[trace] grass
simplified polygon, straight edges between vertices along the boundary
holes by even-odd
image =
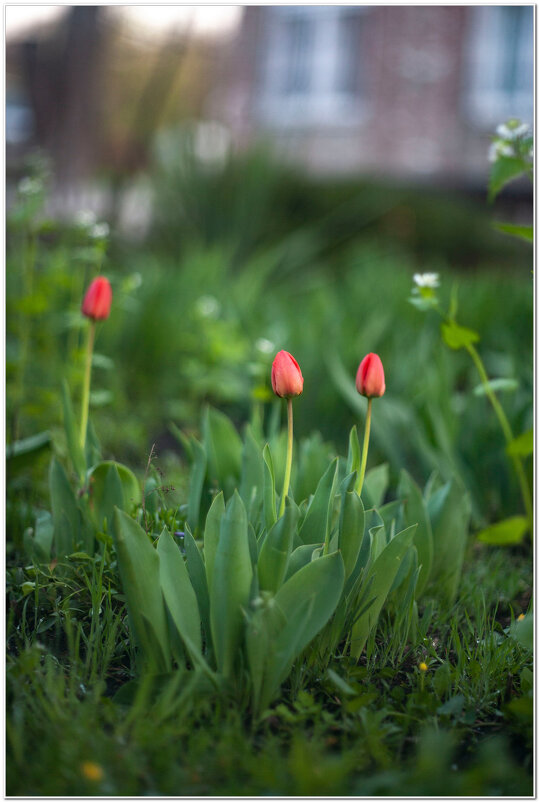
[[[220,701],[195,675],[182,673],[130,683],[132,659],[123,599],[114,581],[115,572],[99,558],[35,573],[33,569],[10,568],[7,685],[7,791],[9,795],[341,795],[530,794],[532,787],[531,714],[522,703],[515,714],[510,703],[525,697],[522,678],[531,664],[531,654],[504,632],[512,618],[527,610],[532,569],[525,553],[478,549],[471,549],[458,600],[450,609],[440,609],[433,600],[422,603],[414,640],[407,643],[398,637],[385,617],[359,664],[336,658],[322,675],[308,670],[292,676],[279,701],[256,726],[247,712]],[[36,583],[30,593],[24,582]]]

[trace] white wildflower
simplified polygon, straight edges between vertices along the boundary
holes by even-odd
[[[260,338],[256,340],[255,345],[256,349],[262,353],[267,354],[273,353],[275,346],[273,342],[268,339],[264,338]]]
[[[92,210],[86,209],[78,212],[75,219],[78,225],[85,228],[89,228],[95,225],[97,221],[96,215]]]
[[[416,273],[413,277],[414,283],[419,287],[424,287],[433,289],[439,286],[439,273],[426,273],[420,274]]]
[[[96,239],[104,239],[109,236],[110,230],[109,225],[105,222],[100,222],[92,226],[88,233],[91,238]]]
[[[18,186],[18,190],[20,194],[24,196],[28,196],[35,195],[39,193],[43,190],[43,185],[42,181],[36,178],[29,177],[25,177],[19,182]]]

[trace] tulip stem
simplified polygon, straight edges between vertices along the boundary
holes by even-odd
[[[369,444],[371,423],[372,405],[372,397],[368,398],[368,402],[365,425],[365,429],[360,470],[360,471],[356,486],[356,491],[360,497],[363,486],[366,468],[368,450]]]
[[[87,344],[85,370],[84,377],[82,398],[81,421],[80,440],[81,448],[84,450],[86,439],[86,435],[88,422],[90,387],[92,358],[95,338],[95,333],[96,323],[92,319],[89,326]]]
[[[293,421],[292,398],[288,398],[287,401],[288,423],[288,435],[287,452],[285,472],[283,488],[280,505],[279,518],[284,514],[286,496],[287,496],[290,483],[292,461],[293,441]]]

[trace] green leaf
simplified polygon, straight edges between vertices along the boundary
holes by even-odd
[[[146,534],[138,524],[122,510],[116,509],[114,513],[113,533],[123,590],[126,597],[130,621],[136,639],[149,666],[154,670],[166,672],[170,670],[171,664],[168,627],[163,596],[160,583],[160,564],[159,556]]]
[[[365,499],[364,505],[366,510],[367,507],[379,507],[385,497],[389,483],[389,466],[386,462],[366,472],[362,493]]]
[[[343,482],[341,486],[341,505],[338,534],[338,546],[341,552],[345,568],[345,579],[349,577],[355,568],[365,533],[365,514],[363,504],[354,487],[357,475],[354,470]]]
[[[515,544],[521,542],[529,528],[528,519],[523,516],[514,516],[494,524],[480,531],[477,536],[480,541],[490,545],[495,545],[502,546]]]
[[[192,459],[192,463],[189,485],[188,503],[187,522],[192,532],[196,532],[199,522],[201,498],[206,472],[207,462],[206,451],[196,438],[191,437]]]
[[[368,591],[358,601],[358,608],[364,608],[365,612],[359,617],[352,629],[351,646],[352,657],[359,658],[371,631],[377,624],[380,612],[383,606],[407,551],[413,543],[416,524],[398,533],[382,551],[378,557],[369,568],[363,582]]]
[[[431,524],[420,488],[415,482],[407,471],[403,469],[401,472],[398,493],[400,498],[404,499],[404,513],[406,522],[409,526],[417,522],[417,528],[415,533],[414,540],[418,555],[418,563],[421,567],[416,590],[416,599],[420,596],[427,584],[431,573],[433,558],[433,538]]]
[[[68,385],[65,378],[62,383],[62,396],[64,427],[69,454],[74,468],[80,479],[84,477],[86,470],[86,462],[79,437],[79,432],[75,422]]]
[[[277,519],[276,506],[275,481],[275,475],[272,457],[269,445],[266,444],[263,450],[264,470],[264,517],[266,529],[269,530],[274,524]]]
[[[427,509],[431,522],[433,538],[433,566],[430,580],[438,594],[450,602],[454,600],[459,584],[468,531],[471,508],[470,495],[453,479],[432,494],[427,501]]]
[[[346,471],[347,475],[348,475],[355,471],[358,474],[360,467],[361,451],[357,431],[357,427],[355,424],[350,430],[347,462]]]
[[[195,592],[201,619],[209,650],[212,645],[211,627],[210,620],[210,598],[204,562],[202,556],[195,540],[187,528],[184,534],[184,541],[186,557],[186,564],[190,580]]]
[[[54,457],[51,462],[49,473],[49,483],[53,522],[54,526],[54,541],[56,556],[61,558],[74,551],[81,534],[81,514],[74,494],[62,465]]]
[[[88,423],[85,447],[85,460],[87,468],[91,468],[101,461],[101,448],[92,422],[90,419]]]
[[[204,532],[204,559],[207,582],[207,586],[211,590],[213,578],[213,569],[219,538],[221,520],[225,512],[225,505],[223,493],[221,492],[216,495],[208,512]]]
[[[510,636],[514,638],[523,646],[530,651],[533,651],[534,623],[534,617],[533,612],[528,612],[523,619],[515,621],[511,626],[509,632]]]
[[[518,225],[506,223],[498,223],[492,223],[495,229],[507,234],[524,240],[533,244],[533,225]]]
[[[299,532],[300,539],[305,544],[324,542],[330,525],[333,499],[335,494],[338,475],[338,458],[335,458],[331,463],[322,477],[314,494]]]
[[[514,391],[519,388],[519,383],[517,380],[509,378],[496,378],[488,381],[486,386],[482,384],[476,386],[473,391],[474,395],[478,396],[482,396],[486,394],[489,389],[494,392],[499,391]]]
[[[274,647],[276,637],[286,624],[286,620],[283,614],[275,604],[271,603],[259,609],[250,617],[246,630],[246,649],[253,688],[252,692],[253,698],[253,706],[255,713],[259,711],[260,698],[265,677],[267,664],[271,651]]]
[[[242,451],[242,445],[241,440],[235,428],[229,418],[220,411],[208,407],[205,412],[203,420],[204,444],[208,460],[208,474],[210,479],[218,481],[218,486],[225,492],[225,496],[231,495],[239,480],[241,471]]]
[[[266,590],[276,593],[282,583],[286,573],[292,549],[293,537],[298,517],[298,507],[287,500],[284,515],[278,520],[267,534],[261,549],[258,561],[258,574],[260,590]]]
[[[506,449],[508,455],[512,457],[515,456],[526,457],[533,454],[533,428],[532,428],[518,436],[509,443]]]
[[[530,165],[522,159],[514,157],[501,156],[492,165],[489,180],[488,201],[492,202],[496,196],[507,183],[525,173],[529,171]]]
[[[442,337],[447,346],[454,350],[466,347],[478,342],[480,338],[478,333],[470,329],[461,326],[452,320],[448,323],[441,323],[441,331]]]
[[[203,660],[201,652],[202,646],[200,616],[196,596],[188,574],[185,562],[178,547],[169,533],[165,528],[158,540],[157,551],[159,557],[160,581],[165,601],[173,621],[186,648],[195,664],[201,664]]]
[[[300,604],[306,599],[313,597],[313,605],[300,637],[295,642],[294,651],[295,655],[299,654],[311,641],[325,625],[335,610],[340,599],[344,584],[344,565],[340,552],[336,552],[323,556],[309,563],[291,576],[281,587],[274,598],[275,602],[284,614],[288,622],[292,619]],[[280,662],[276,656],[276,663]],[[289,638],[294,634],[290,633]]]
[[[319,548],[322,544],[310,544],[299,546],[292,552],[285,577],[286,582],[289,578],[303,567],[312,561],[315,550]]]
[[[228,678],[232,675],[242,637],[244,616],[243,609],[247,608],[252,578],[252,567],[248,540],[246,511],[237,490],[228,505],[221,523],[219,542],[215,556],[212,585],[210,593],[210,615],[211,629],[218,669]]]
[[[99,462],[89,473],[90,507],[94,513],[98,527],[101,529],[104,517],[111,523],[114,506],[127,511],[133,506],[141,502],[142,496],[139,483],[133,472],[128,468],[120,463],[110,460]]]
[[[10,472],[24,467],[33,462],[38,453],[50,447],[52,441],[52,437],[49,431],[45,431],[24,439],[16,441],[6,447],[6,453],[7,467]]]
[[[244,502],[248,515],[249,520],[253,521],[257,520],[258,512],[263,502],[264,490],[264,475],[265,463],[260,449],[254,437],[250,426],[246,426],[242,458],[242,468],[239,492]]]

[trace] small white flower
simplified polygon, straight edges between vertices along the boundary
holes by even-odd
[[[19,182],[18,186],[18,190],[20,194],[25,196],[29,196],[37,194],[43,190],[43,183],[39,179],[30,177],[25,177]]]
[[[211,318],[215,318],[219,315],[220,309],[220,305],[217,299],[210,295],[206,295],[199,297],[196,303],[196,309],[201,316]]]
[[[489,162],[495,162],[499,158],[504,156],[511,157],[515,155],[514,149],[512,145],[508,143],[499,140],[495,140],[491,145],[489,149]]]
[[[255,345],[256,349],[265,354],[270,354],[275,350],[275,346],[273,342],[268,339],[264,338],[260,338],[256,340]]]
[[[427,273],[419,274],[415,273],[413,277],[414,282],[418,287],[437,288],[439,285],[439,273]]]
[[[94,226],[96,224],[97,220],[95,213],[89,209],[79,211],[76,216],[76,222],[79,226],[87,228]]]
[[[105,239],[109,234],[110,230],[109,225],[105,222],[100,222],[93,225],[88,233],[91,238],[96,239]]]
[[[521,123],[520,120],[512,119],[503,124],[502,124],[497,127],[496,132],[501,138],[512,140],[526,135],[530,133],[530,126],[525,123]]]
[[[513,137],[522,137],[527,135],[531,132],[529,124],[522,123],[513,130]]]

